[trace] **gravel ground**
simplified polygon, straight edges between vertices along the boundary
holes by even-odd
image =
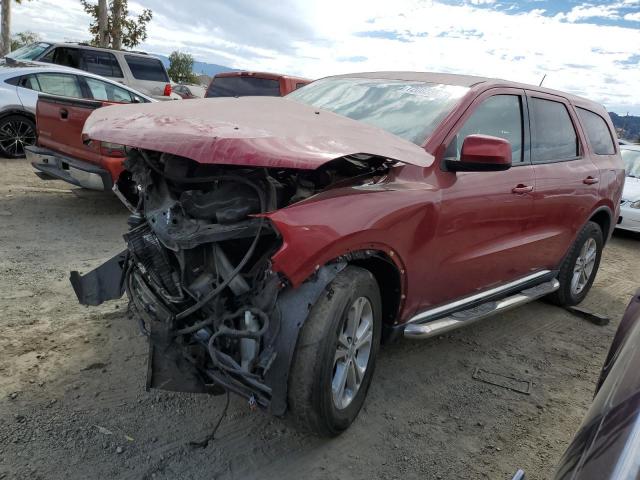
[[[462,331],[423,342],[400,341],[383,349],[364,410],[350,430],[331,441],[303,435],[263,413],[250,410],[245,402],[235,396],[215,440],[205,449],[194,449],[187,444],[207,435],[223,409],[226,398],[144,391],[147,343],[127,314],[124,300],[93,308],[79,306],[68,282],[68,270],[88,271],[122,249],[127,213],[113,195],[78,190],[58,181],[42,182],[24,160],[0,160],[0,446],[0,479],[197,479],[280,478],[333,479],[509,479],[518,467],[526,470],[528,479],[548,479],[590,403],[595,381],[617,324],[640,278],[640,236],[617,233],[608,245],[594,287],[583,305],[611,317],[611,324],[601,328],[541,301],[487,320]],[[529,395],[473,380],[477,368],[532,383]]]

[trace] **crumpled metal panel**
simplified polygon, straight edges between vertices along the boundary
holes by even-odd
[[[83,134],[85,138],[178,155],[205,164],[222,164],[281,168],[314,169],[331,160],[353,154],[370,154],[424,167],[432,164],[434,158],[421,147],[379,128],[285,98],[271,97],[243,97],[206,99],[111,106],[99,109],[92,113],[85,123]]]

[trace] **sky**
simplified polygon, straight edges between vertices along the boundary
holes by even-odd
[[[545,86],[583,96],[602,103],[611,111],[622,114],[640,115],[640,0],[595,1],[567,0],[526,0],[520,1],[472,0],[280,0],[271,2],[250,0],[129,0],[130,14],[149,7],[153,12],[147,40],[137,48],[148,52],[167,55],[177,49],[192,54],[196,60],[242,69],[278,72],[315,78],[346,72],[390,70],[433,71],[496,77],[537,85],[546,73]],[[89,39],[88,26],[90,20],[77,0],[32,0],[13,7],[13,32],[34,31],[47,41],[84,41]]]

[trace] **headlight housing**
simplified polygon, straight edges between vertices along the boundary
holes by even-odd
[[[638,200],[629,204],[630,208],[639,209],[640,209],[640,200]]]

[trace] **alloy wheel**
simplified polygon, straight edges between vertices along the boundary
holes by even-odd
[[[0,146],[5,154],[15,157],[23,156],[25,153],[25,146],[34,145],[36,140],[36,134],[31,124],[20,120],[11,120],[4,123],[0,126]]]
[[[571,282],[571,292],[575,295],[580,294],[586,287],[591,277],[597,257],[597,244],[595,239],[590,237],[585,242],[582,247],[574,265],[573,274]]]
[[[334,360],[332,383],[332,396],[335,407],[340,410],[344,409],[351,404],[362,384],[367,370],[373,342],[373,328],[374,322],[372,305],[366,297],[358,297],[351,305],[344,320],[337,344]]]

